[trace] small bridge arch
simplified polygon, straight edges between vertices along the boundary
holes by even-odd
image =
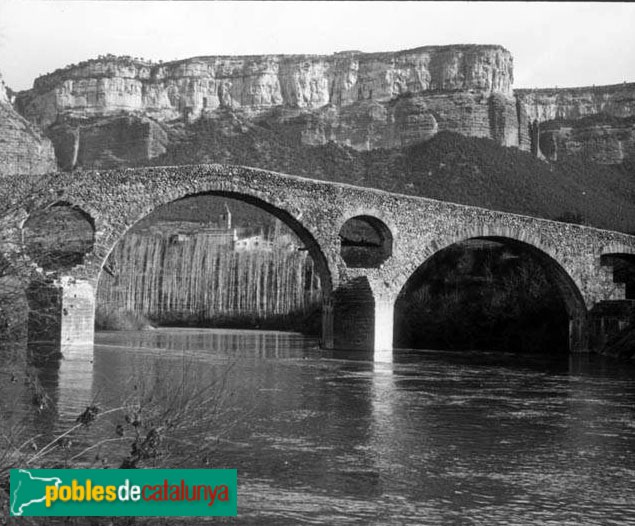
[[[200,192],[185,193],[176,199],[159,203],[151,210],[145,209],[133,222],[121,226],[117,235],[109,237],[109,245],[105,247],[105,255],[100,258],[98,275],[100,274],[110,255],[116,246],[135,225],[159,209],[187,198],[205,196],[226,198],[246,203],[265,211],[278,219],[291,229],[304,244],[305,248],[313,259],[321,279],[323,290],[329,298],[332,291],[332,267],[325,255],[319,243],[311,232],[303,223],[300,218],[296,217],[289,212],[288,208],[275,205],[259,196],[257,197],[252,194],[233,191],[217,190],[205,190]]]
[[[201,167],[181,167],[181,172],[192,171],[182,184],[157,184],[156,180],[151,179],[144,185],[145,191],[129,195],[130,188],[118,183],[111,186],[110,199],[104,203],[85,202],[82,195],[73,195],[73,208],[85,209],[84,204],[91,205],[91,218],[95,226],[94,248],[84,259],[83,264],[71,270],[74,277],[63,277],[60,281],[64,290],[63,297],[62,344],[81,343],[92,343],[94,335],[95,296],[100,275],[109,256],[122,238],[135,224],[162,207],[186,198],[205,195],[229,198],[250,204],[278,218],[297,235],[312,258],[321,282],[323,302],[322,317],[322,344],[327,348],[333,347],[332,293],[338,281],[338,263],[341,259],[335,245],[335,238],[328,226],[316,221],[310,211],[281,188],[271,191],[265,191],[256,184],[244,185],[245,181],[222,177],[212,172],[196,178],[196,171]],[[253,170],[259,174],[268,172]]]

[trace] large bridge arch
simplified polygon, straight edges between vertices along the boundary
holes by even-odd
[[[109,256],[120,241],[134,225],[162,207],[186,198],[205,195],[228,198],[247,203],[267,212],[280,220],[297,235],[312,258],[321,282],[323,302],[322,315],[322,345],[327,348],[333,348],[333,306],[332,293],[338,280],[337,251],[328,244],[330,232],[327,226],[311,222],[312,218],[300,204],[296,204],[285,192],[265,192],[255,186],[246,186],[240,182],[217,177],[187,178],[184,184],[174,184],[167,188],[163,185],[150,185],[145,193],[136,195],[132,204],[129,196],[121,195],[121,201],[114,197],[106,210],[94,207],[95,235],[94,249],[87,257],[74,278],[62,279],[64,306],[62,322],[62,343],[92,343],[94,336],[95,298],[100,275]],[[73,201],[74,206],[82,207],[81,199]],[[76,280],[77,274],[83,279]],[[191,167],[193,171],[201,167]]]
[[[206,190],[201,192],[186,193],[174,200],[158,204],[150,211],[138,217],[135,222],[127,226],[117,239],[113,239],[107,252],[101,259],[100,267],[95,282],[95,292],[103,269],[110,255],[116,246],[131,228],[149,215],[161,208],[184,199],[193,197],[206,196],[218,197],[231,199],[249,204],[267,212],[281,221],[293,231],[303,243],[311,258],[320,277],[322,292],[322,343],[325,348],[333,348],[333,314],[332,310],[333,276],[332,268],[320,244],[315,238],[312,232],[303,224],[301,211],[296,217],[286,208],[281,208],[279,204],[274,204],[260,196],[235,191],[219,190]]]
[[[267,212],[281,221],[293,231],[304,244],[315,264],[320,277],[324,293],[330,298],[333,288],[333,270],[320,244],[315,238],[312,232],[302,223],[301,218],[294,217],[288,210],[275,205],[261,197],[234,191],[216,190],[207,190],[199,192],[186,193],[176,199],[158,204],[152,209],[141,214],[132,223],[123,225],[118,236],[111,237],[104,253],[100,258],[97,276],[98,279],[110,255],[116,246],[135,225],[159,209],[187,198],[203,196],[219,197],[231,199],[249,204]]]
[[[230,166],[205,165],[179,167],[169,172],[162,169],[147,169],[143,171],[144,180],[132,185],[128,176],[134,169],[108,173],[113,178],[107,183],[106,198],[95,199],[95,194],[82,187],[70,197],[65,196],[76,208],[86,210],[95,222],[95,239],[93,252],[87,256],[81,275],[89,280],[97,277],[109,255],[120,240],[134,225],[160,208],[185,198],[200,195],[211,195],[239,200],[257,207],[275,216],[288,226],[303,242],[323,274],[325,286],[331,289],[336,288],[339,278],[339,255],[334,243],[335,235],[329,225],[313,217],[312,211],[305,206],[306,198],[300,201],[293,191],[287,191],[283,177],[263,170]],[[316,209],[320,207],[319,199],[315,199]]]
[[[568,268],[567,262],[560,257],[557,250],[550,243],[546,242],[537,235],[505,226],[492,224],[474,226],[434,240],[421,250],[418,258],[413,258],[413,263],[403,282],[399,284],[396,303],[418,285],[419,275],[427,262],[442,251],[454,245],[471,240],[489,240],[517,249],[538,261],[545,271],[548,279],[558,292],[565,306],[569,320],[569,350],[573,352],[587,350],[588,346],[588,309],[577,278]]]

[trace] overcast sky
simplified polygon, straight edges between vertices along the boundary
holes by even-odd
[[[512,51],[515,63],[515,87],[539,87],[597,85],[635,81],[635,3],[583,3],[357,2],[129,2],[0,0],[0,69],[8,86],[16,90],[29,89],[36,77],[66,65],[108,53],[135,56],[166,61],[200,55],[331,53],[344,50],[393,51],[421,46],[462,43],[499,44]]]

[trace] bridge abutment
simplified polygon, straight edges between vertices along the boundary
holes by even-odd
[[[610,339],[631,324],[635,317],[635,300],[614,300],[610,301],[603,301],[595,305],[589,315],[589,334],[590,346],[595,350],[600,351]]]

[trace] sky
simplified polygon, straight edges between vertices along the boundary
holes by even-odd
[[[294,2],[83,1],[0,0],[0,70],[7,85],[16,91],[30,88],[36,77],[67,65],[108,53],[166,61],[204,55],[294,54],[330,54],[343,50],[376,51],[395,51],[427,45],[462,44],[501,44],[514,55],[514,88],[583,86],[635,82],[635,3],[531,2]]]

